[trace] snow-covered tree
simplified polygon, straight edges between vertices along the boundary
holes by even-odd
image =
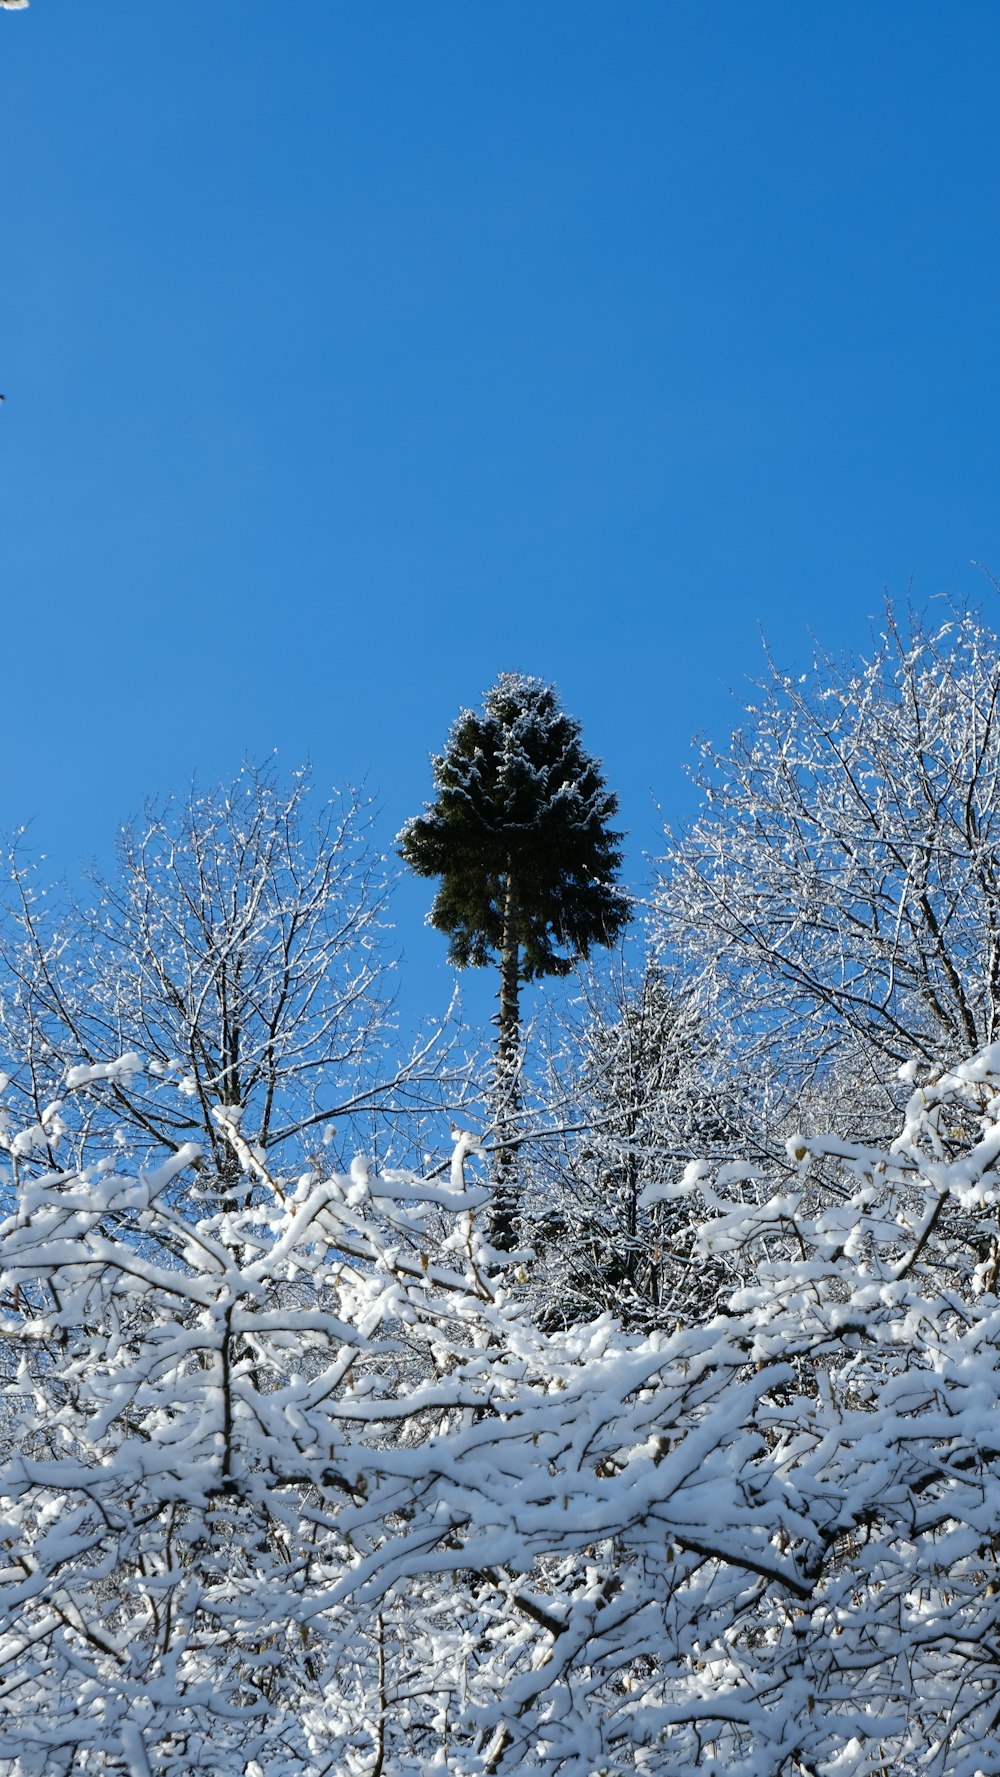
[[[15,1777],[126,1772],[181,1777],[508,1775],[787,1777],[987,1777],[1000,1771],[1000,1436],[999,1244],[1000,1046],[914,1089],[898,1141],[881,1151],[840,1138],[793,1138],[781,1167],[694,1165],[679,1188],[701,1193],[700,1257],[737,1255],[749,1281],[707,1324],[629,1337],[609,1317],[546,1333],[490,1272],[478,1232],[489,1193],[465,1175],[472,1143],[461,1137],[446,1177],[309,1168],[286,1177],[269,1170],[230,1123],[225,1134],[258,1195],[253,1209],[205,1202],[197,1219],[177,1209],[193,1146],[138,1172],[86,1157],[87,1083],[67,1081],[59,1119],[82,1164],[51,1167],[52,1114],[33,1127],[10,1111],[0,1127],[10,1213],[0,1229],[0,1423],[7,1446],[0,1484],[0,1774]],[[981,1252],[950,1249],[939,1237],[948,1200],[981,1227]],[[679,1189],[667,1181],[646,1191],[647,1205]]]
[[[417,875],[442,879],[430,913],[431,924],[449,936],[449,957],[458,967],[500,965],[497,1061],[501,1170],[507,1177],[495,1229],[498,1244],[509,1245],[513,1235],[513,1198],[509,1188],[512,1152],[509,1133],[519,1057],[521,982],[567,973],[597,945],[612,945],[629,919],[629,906],[615,882],[621,861],[620,834],[609,826],[617,811],[617,798],[607,788],[598,762],[582,748],[580,723],[561,708],[555,688],[531,677],[505,672],[485,697],[483,713],[463,709],[452,729],[444,753],[432,759],[436,800],[407,823],[400,836],[400,854]]]
[[[711,1313],[735,1273],[697,1258],[698,1201],[686,1196],[644,1208],[644,1194],[650,1186],[681,1175],[693,1158],[747,1158],[747,1130],[734,1074],[724,1067],[682,982],[675,981],[653,955],[634,968],[620,951],[608,970],[583,976],[580,995],[554,1012],[540,1044],[545,1065],[535,1135],[527,1142],[522,1236],[537,1252],[530,1283],[548,1321],[568,1324],[608,1308],[629,1327],[669,1326]]]
[[[891,611],[871,659],[850,667],[821,656],[801,678],[773,669],[726,750],[705,746],[699,780],[706,796],[701,817],[669,853],[660,900],[667,944],[678,948],[700,984],[713,1024],[784,1076],[790,1100],[837,1077],[870,1128],[892,1126],[894,1094],[884,1086],[912,1056],[931,1063],[974,1052],[1000,1033],[1000,642],[974,615],[959,613],[933,630],[914,619],[903,629]]]
[[[234,783],[148,807],[142,820],[121,830],[115,875],[93,882],[93,901],[67,905],[48,891],[26,859],[14,850],[9,908],[0,939],[0,1048],[22,1060],[11,1085],[33,1122],[79,1068],[105,1138],[120,1153],[200,1144],[202,1173],[224,1191],[239,1172],[225,1128],[234,1123],[251,1147],[274,1158],[291,1142],[351,1139],[351,1123],[372,1113],[415,1106],[441,1066],[440,1055],[393,1059],[386,974],[380,947],[385,898],[383,863],[371,842],[367,810],[349,793],[316,807],[307,772],[283,787],[272,770],[245,767]],[[111,1063],[110,1091],[94,1090]],[[121,1055],[137,1058],[131,1071],[116,1065]]]

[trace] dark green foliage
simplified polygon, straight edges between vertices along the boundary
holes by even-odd
[[[417,875],[442,878],[430,915],[432,924],[449,936],[449,959],[459,967],[482,966],[502,958],[516,933],[520,981],[567,973],[594,945],[612,944],[629,919],[628,903],[613,883],[621,861],[620,834],[607,826],[617,812],[617,799],[606,787],[598,764],[580,745],[580,724],[561,709],[554,687],[533,678],[504,673],[486,697],[483,714],[464,710],[452,729],[445,752],[433,760],[437,800],[405,827],[400,837],[400,854]]]
[[[399,835],[401,856],[418,875],[442,879],[431,912],[431,923],[449,936],[449,959],[459,967],[499,963],[500,981],[494,1100],[496,1137],[491,1241],[497,1250],[513,1251],[518,1237],[518,1124],[520,1113],[520,983],[567,972],[596,945],[612,945],[628,921],[630,908],[613,880],[621,863],[620,834],[607,826],[617,811],[617,799],[606,787],[598,764],[580,745],[580,724],[561,709],[554,687],[530,677],[504,673],[486,697],[483,714],[463,710],[452,730],[445,752],[433,760],[437,799]]]

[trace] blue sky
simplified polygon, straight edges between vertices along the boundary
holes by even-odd
[[[5,142],[0,310],[0,500],[4,761],[0,825],[33,819],[35,840],[62,870],[109,855],[115,829],[148,794],[233,775],[244,755],[312,762],[320,782],[365,781],[380,797],[385,842],[430,793],[428,758],[458,711],[508,668],[554,679],[620,795],[633,881],[658,837],[654,798],[674,821],[692,810],[684,772],[693,733],[723,734],[736,718],[731,692],[759,667],[761,629],[784,664],[808,663],[811,631],[832,647],[862,649],[885,591],[923,603],[943,591],[997,608],[975,559],[1000,574],[997,80],[1000,13],[993,0],[838,4],[421,0],[207,1],[155,8],[132,0],[36,0],[0,19],[0,102]],[[436,1003],[445,986],[442,940],[420,926],[429,887],[413,884],[398,905],[412,988]]]

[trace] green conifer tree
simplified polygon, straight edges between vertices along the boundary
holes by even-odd
[[[617,798],[607,788],[598,762],[581,747],[579,722],[562,710],[554,687],[532,677],[506,672],[486,695],[482,714],[463,709],[452,729],[444,753],[432,759],[437,798],[400,833],[400,855],[418,875],[442,879],[430,913],[431,924],[449,936],[449,958],[457,967],[500,965],[496,1085],[499,1144],[494,1242],[509,1249],[514,1237],[513,1155],[509,1129],[517,1108],[521,983],[567,972],[596,945],[613,945],[630,917],[627,900],[614,883],[621,861],[620,834],[608,825],[617,812]]]

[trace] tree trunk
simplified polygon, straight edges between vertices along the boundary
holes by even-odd
[[[520,1035],[519,1010],[520,960],[519,915],[515,874],[508,860],[505,882],[504,913],[495,1086],[495,1103],[497,1142],[494,1175],[494,1197],[490,1225],[491,1244],[499,1250],[512,1251],[517,1243],[516,1221],[518,1189],[515,1132],[520,1105],[519,1091]]]

